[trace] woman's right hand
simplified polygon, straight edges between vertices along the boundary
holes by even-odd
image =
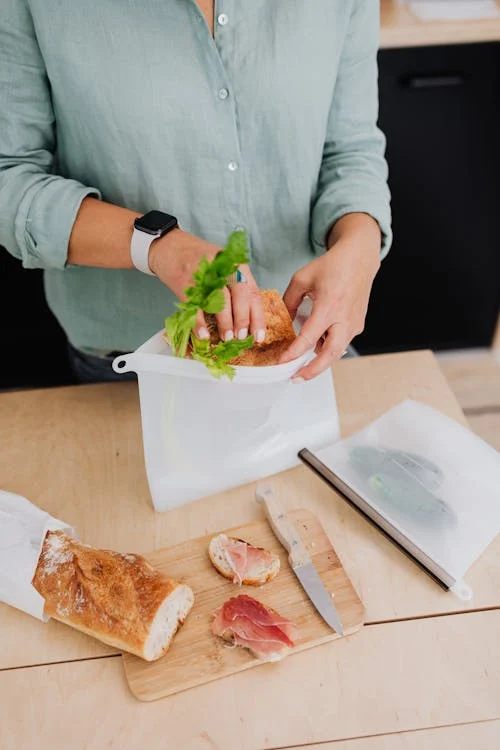
[[[184,290],[192,285],[193,275],[203,257],[211,261],[222,248],[177,228],[152,243],[149,253],[149,266],[153,272],[179,299],[184,300]],[[229,341],[234,338],[243,340],[250,332],[258,343],[265,339],[265,321],[260,292],[249,267],[245,265],[240,268],[247,283],[239,283],[223,290],[226,301],[225,307],[216,317],[220,337],[222,341]],[[209,333],[204,315],[199,311],[194,332],[199,339],[209,339]]]

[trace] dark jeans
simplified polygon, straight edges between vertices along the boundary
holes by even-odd
[[[138,378],[135,373],[129,372],[121,374],[114,371],[111,366],[114,358],[125,353],[123,352],[111,352],[105,357],[99,357],[87,354],[75,348],[68,342],[68,356],[71,369],[77,382],[83,384],[105,382],[130,381],[134,381]]]

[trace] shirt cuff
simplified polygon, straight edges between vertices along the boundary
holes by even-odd
[[[335,207],[325,200],[320,200],[314,208],[311,220],[311,239],[314,250],[319,254],[324,253],[327,249],[327,239],[333,225],[346,214],[355,213],[365,213],[372,217],[378,224],[382,234],[381,259],[385,257],[389,251],[392,243],[391,214],[388,204],[375,197],[371,199],[365,195],[363,200],[349,201]]]
[[[81,204],[86,197],[91,196],[101,199],[102,195],[97,188],[87,187],[77,181],[57,176],[50,176],[30,187],[26,192],[19,206],[15,222],[15,237],[21,253],[24,268],[39,268],[64,270],[67,263],[69,241],[72,229]]]

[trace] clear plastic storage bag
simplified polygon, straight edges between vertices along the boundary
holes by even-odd
[[[411,400],[406,400],[354,435],[303,458],[329,482],[343,491],[353,503],[410,553],[444,584],[462,598],[470,598],[472,593],[462,579],[468,568],[500,531],[500,454],[470,430],[428,406]]]
[[[310,353],[291,363],[266,367],[237,367],[234,380],[213,378],[202,363],[174,357],[161,331],[134,352],[114,359],[113,366],[116,372],[135,371],[138,375],[143,439],[146,469],[154,507],[161,511],[285,470],[299,463],[298,451],[306,444],[319,448],[339,438],[338,417],[332,376],[330,370],[312,381],[301,384],[292,384],[290,378],[311,357]]]

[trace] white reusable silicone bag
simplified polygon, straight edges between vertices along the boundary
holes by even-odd
[[[234,380],[212,378],[203,364],[191,360],[174,358],[161,330],[133,353],[116,358],[113,363],[114,371],[122,373],[134,370],[138,376],[145,463],[153,504],[156,510],[163,511],[218,492],[282,471],[299,463],[298,451],[306,445],[320,448],[338,439],[339,435],[337,410],[332,376],[330,370],[308,383],[292,384],[290,378],[311,356],[310,352],[292,363],[268,367],[237,367]]]
[[[500,531],[500,454],[469,429],[425,404],[411,400],[405,400],[353,435],[316,453],[317,458],[365,502],[367,515],[375,511],[405,537],[411,551],[435,565],[450,582],[452,591],[465,600],[473,595],[463,578],[468,569]]]

